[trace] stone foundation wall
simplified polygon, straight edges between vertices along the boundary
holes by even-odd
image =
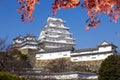
[[[66,58],[67,61],[66,62],[70,65],[68,66],[72,69],[70,70],[76,71],[89,72],[98,72],[98,70],[102,62],[102,60],[100,61],[91,61],[77,62],[72,62],[71,63],[70,58]],[[47,66],[47,64],[51,61],[53,60],[36,60],[35,63],[35,67],[38,67],[36,68],[40,67]],[[57,59],[56,58],[56,60],[57,60]],[[51,65],[52,65],[52,64],[51,63]],[[59,64],[58,63],[58,65],[59,65]],[[49,66],[49,65],[48,64],[48,66]]]
[[[28,54],[28,52],[29,54],[28,49],[19,49],[19,51],[23,54]]]
[[[64,58],[66,59],[68,64],[70,64],[69,67],[72,68],[73,68],[73,70],[77,71],[90,72],[98,72],[98,70],[102,62],[102,60],[96,61],[84,61],[80,62],[82,61],[76,62],[72,62],[71,63],[70,58]],[[35,57],[35,51],[37,50],[26,49],[22,49],[24,50],[19,50],[23,53],[21,54],[26,54],[28,57],[28,59],[30,63],[33,67],[39,68],[40,67],[47,66],[48,63],[52,61],[53,60],[36,60]]]
[[[35,63],[35,67],[38,67],[36,68],[40,67],[45,66],[50,62],[54,60],[58,60],[59,59],[55,59],[51,60],[36,60]],[[64,58],[65,59],[69,62],[70,62],[70,58]],[[62,58],[58,58],[61,59],[62,59]]]
[[[31,65],[33,68],[35,65],[35,60],[36,62],[35,56],[35,52],[38,50],[34,49],[20,49],[19,51],[23,54],[27,55],[28,59],[28,61]]]
[[[98,70],[102,62],[102,60],[98,61],[88,61],[78,62],[74,62],[74,66],[75,65],[81,68],[79,69],[84,72],[98,72]]]
[[[35,63],[34,67],[38,68],[39,67],[46,66],[44,65],[48,64],[49,61],[47,60],[36,60]]]

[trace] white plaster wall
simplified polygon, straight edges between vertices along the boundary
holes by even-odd
[[[95,53],[100,51],[85,51],[87,52],[83,52],[73,53],[70,54],[73,55],[84,54]]]
[[[26,40],[32,40],[32,38],[28,37],[27,36]]]
[[[59,52],[47,53],[41,53],[43,54],[39,53],[41,54],[36,54],[36,60],[45,60],[52,59],[63,58],[70,57],[70,51],[62,51],[64,52]]]
[[[55,27],[57,26],[52,23],[50,23],[49,26]]]
[[[58,79],[68,79],[79,78],[78,74],[70,74],[66,75],[57,75],[55,76],[57,80]]]
[[[37,49],[37,46],[32,46],[26,45],[26,46],[19,48],[22,49]]]
[[[67,80],[72,79],[78,79],[76,80],[81,79],[85,79],[83,80],[88,79],[98,79],[98,75],[96,74],[81,74],[77,73],[79,74],[75,73],[68,74],[70,73],[66,74],[54,74],[50,75],[38,76],[34,76],[37,78],[46,79],[47,78],[60,80],[69,79]],[[24,76],[25,76],[25,75],[24,74]]]
[[[112,51],[112,46],[109,46],[105,47],[99,47],[98,50],[92,51],[81,52],[75,53],[71,53],[71,55],[74,55],[85,54],[95,53],[100,52]]]
[[[90,61],[99,60],[103,60],[107,58],[109,56],[113,54],[111,53],[107,53],[109,54],[102,54],[90,55],[83,56],[71,57],[71,61],[73,62],[80,61]]]
[[[16,43],[22,43],[24,41],[20,40],[15,40]]]
[[[32,45],[36,44],[37,46],[37,42],[34,42],[30,41],[32,42],[27,42],[25,43],[34,44]]]
[[[112,50],[112,46],[108,46],[104,47],[99,47],[98,51],[100,52],[107,51],[111,51]]]

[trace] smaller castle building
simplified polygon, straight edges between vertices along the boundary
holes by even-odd
[[[17,49],[20,50],[23,54],[27,54],[30,52],[28,51],[29,49],[34,50],[38,50],[39,49],[38,42],[36,39],[36,37],[32,34],[26,34],[26,36],[25,37],[21,36],[21,35],[13,39],[12,47],[13,49]]]
[[[74,49],[74,50],[71,48],[65,47],[67,48],[61,48],[51,49],[47,51],[42,51],[41,53],[41,51],[36,53],[36,60],[49,60],[61,58],[71,58],[69,59],[73,62],[86,61],[97,61],[106,59],[108,56],[112,55],[116,55],[117,53],[116,48],[118,47],[114,45],[105,41],[103,42],[95,48],[91,48],[79,49]]]
[[[72,51],[70,55],[71,57],[71,61],[75,62],[82,61],[90,61],[103,60],[107,58],[108,56],[112,55],[116,55],[117,53],[116,48],[118,47],[108,42],[105,41],[103,42],[95,48],[91,48],[79,49]]]
[[[27,34],[25,37],[19,36],[13,39],[13,42],[12,47],[16,49],[29,49],[27,48],[32,49],[37,49],[38,47],[38,43],[34,35],[32,34]]]

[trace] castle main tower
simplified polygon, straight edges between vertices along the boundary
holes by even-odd
[[[66,21],[64,21],[60,18],[58,18],[48,17],[46,24],[43,29],[42,29],[38,38],[38,42],[42,44],[43,49],[57,48],[68,47],[72,47],[76,44],[74,44],[74,40],[71,36],[73,35],[69,32],[69,28],[64,26],[65,22]]]

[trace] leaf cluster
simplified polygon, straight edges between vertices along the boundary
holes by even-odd
[[[113,55],[111,56],[110,56],[102,62],[101,67],[99,69],[99,80],[119,80],[120,78],[120,55]]]
[[[55,14],[56,14],[56,11],[62,8],[68,9],[69,8],[75,8],[79,5],[81,4],[81,7],[85,9],[87,14],[88,14],[89,18],[86,21],[87,25],[86,26],[86,30],[89,30],[91,27],[96,28],[101,21],[102,20],[97,17],[102,14],[107,14],[109,18],[110,17],[111,18],[110,21],[115,22],[117,22],[118,18],[120,18],[120,0],[82,0],[84,1],[80,0],[54,0],[53,4],[52,5],[52,13]],[[20,5],[20,7],[18,9],[19,14],[21,14],[21,18],[23,22],[24,22],[31,21],[29,22],[33,21],[33,12],[35,8],[35,4],[36,4],[40,1],[38,0],[18,0],[18,2]]]
[[[0,80],[26,80],[28,79],[18,77],[18,76],[11,74],[7,72],[0,72]]]

